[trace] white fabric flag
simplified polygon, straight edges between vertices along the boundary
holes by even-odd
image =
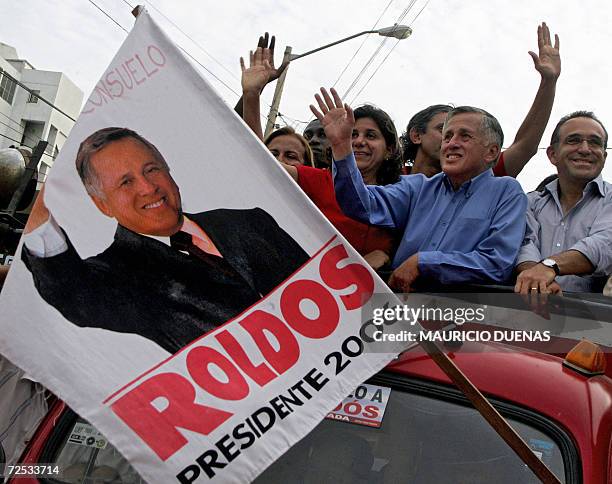
[[[385,366],[393,354],[366,354],[360,334],[363,307],[373,294],[389,291],[320,213],[234,112],[221,99],[144,11],[88,100],[46,183],[45,203],[53,218],[22,241],[2,296],[3,314],[0,331],[0,351],[65,401],[104,434],[148,482],[249,482],[306,434],[358,384]],[[213,245],[222,257],[205,255],[200,261],[168,245],[173,222]],[[90,185],[88,194],[74,164],[78,156],[83,175]],[[128,128],[138,133],[139,139],[120,130],[103,130],[110,127]],[[98,135],[114,133],[100,149]],[[403,343],[388,343],[387,350],[399,352]]]

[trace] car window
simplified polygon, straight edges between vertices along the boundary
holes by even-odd
[[[68,425],[61,426],[59,431],[64,433],[59,442],[54,445],[56,449],[50,460],[62,470],[57,479],[50,479],[46,481],[51,483],[82,484],[146,484],[121,454],[93,426],[83,419],[79,418],[72,418]],[[68,427],[68,432],[64,431]]]
[[[460,403],[431,396],[393,389],[380,429],[332,420],[325,420],[304,439],[264,472],[255,482],[259,484],[282,482],[286,483],[319,484],[328,482],[341,483],[456,483],[536,484],[540,482],[522,461],[496,433],[476,410]],[[559,445],[551,436],[535,427],[513,419],[508,419],[510,423],[536,453],[563,482],[567,482],[564,458]]]
[[[259,484],[270,483],[320,484],[363,483],[455,483],[538,484],[538,480],[476,410],[466,405],[460,393],[440,385],[393,376],[391,380],[379,377],[374,381],[378,385],[392,387],[381,427],[377,428],[326,419],[264,472],[255,482]],[[89,424],[72,413],[72,417],[59,439],[50,439],[51,452],[45,449],[46,461],[57,463],[64,471],[61,479],[45,481],[54,483],[137,484],[145,483],[112,445]],[[505,407],[505,414],[522,415],[526,418],[507,418],[511,425],[562,482],[578,482],[579,467],[576,451],[570,438],[553,423],[533,412],[497,402],[496,406]]]

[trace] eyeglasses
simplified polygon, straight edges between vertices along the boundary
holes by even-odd
[[[601,150],[605,149],[604,143],[602,139],[596,136],[590,137],[585,137],[578,135],[569,135],[565,140],[565,144],[573,146],[582,145],[586,141],[589,148],[596,150]]]

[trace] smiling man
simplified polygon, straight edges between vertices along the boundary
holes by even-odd
[[[75,325],[139,334],[154,341],[170,352],[175,352],[183,346],[255,304],[308,260],[308,256],[294,240],[278,226],[271,216],[261,209],[238,210],[220,209],[194,214],[182,213],[180,192],[163,157],[154,145],[133,131],[125,128],[105,128],[94,133],[81,144],[76,158],[76,168],[91,199],[102,213],[117,220],[118,226],[113,244],[102,253],[84,260],[80,258],[64,231],[59,227],[42,202],[42,195],[28,220],[22,257],[31,272],[40,295]]]
[[[320,111],[311,106],[313,111],[321,121],[331,142],[334,159],[334,182],[338,202],[346,214],[363,222],[399,230],[403,235],[392,265],[394,271],[388,283],[393,287],[405,292],[413,290],[417,279],[443,284],[454,284],[484,282],[506,282],[511,275],[525,229],[526,197],[517,181],[508,177],[494,178],[491,168],[498,158],[503,141],[503,133],[497,120],[484,110],[467,106],[456,108],[449,112],[444,126],[441,154],[442,173],[429,178],[421,174],[405,176],[396,184],[384,186],[365,185],[356,165],[350,138],[354,121],[352,110],[342,102],[336,92],[332,89],[333,98],[323,89],[323,97],[317,96]]]
[[[543,192],[529,193],[528,232],[518,258],[516,291],[525,294],[529,292],[556,293],[561,290],[571,292],[601,292],[605,282],[605,276],[612,273],[612,251],[610,245],[612,238],[612,185],[603,181],[601,174],[607,155],[606,149],[608,138],[607,130],[591,111],[577,111],[562,118],[554,129],[547,152],[550,162],[557,167],[558,179],[547,184]]]

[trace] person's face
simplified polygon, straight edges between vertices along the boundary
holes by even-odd
[[[559,131],[559,143],[548,148],[547,153],[550,160],[557,168],[560,180],[565,180],[585,183],[597,177],[603,169],[607,155],[604,144],[605,133],[599,123],[589,118],[581,117],[571,119],[562,125]]]
[[[499,148],[497,144],[488,142],[481,130],[482,114],[478,113],[461,113],[448,120],[443,132],[443,138],[441,148],[441,163],[442,169],[451,179],[455,185],[465,182],[486,170],[493,162],[499,153]]]
[[[447,113],[443,112],[435,115],[426,125],[425,133],[418,133],[414,128],[410,134],[413,143],[420,144],[419,148],[428,159],[439,162],[442,139],[442,133],[445,120],[446,122]]]
[[[316,119],[309,123],[304,131],[303,135],[309,143],[315,159],[317,166],[321,164],[329,164],[327,153],[330,147],[330,145],[325,133],[324,129],[318,119]]]
[[[92,195],[92,199],[98,208],[106,215],[116,219],[119,224],[134,232],[149,235],[168,236],[178,232],[182,222],[181,201],[178,187],[163,164],[148,147],[136,139],[127,137],[112,142],[90,157],[90,163],[97,177],[103,197]]]
[[[390,153],[382,133],[374,120],[366,117],[357,119],[354,126],[352,136],[352,146],[357,165],[364,178],[375,176],[379,168],[385,159]]]
[[[305,149],[304,147],[295,136],[289,135],[282,135],[271,140],[267,146],[270,151],[277,160],[283,163],[294,166],[303,165],[305,158]]]

